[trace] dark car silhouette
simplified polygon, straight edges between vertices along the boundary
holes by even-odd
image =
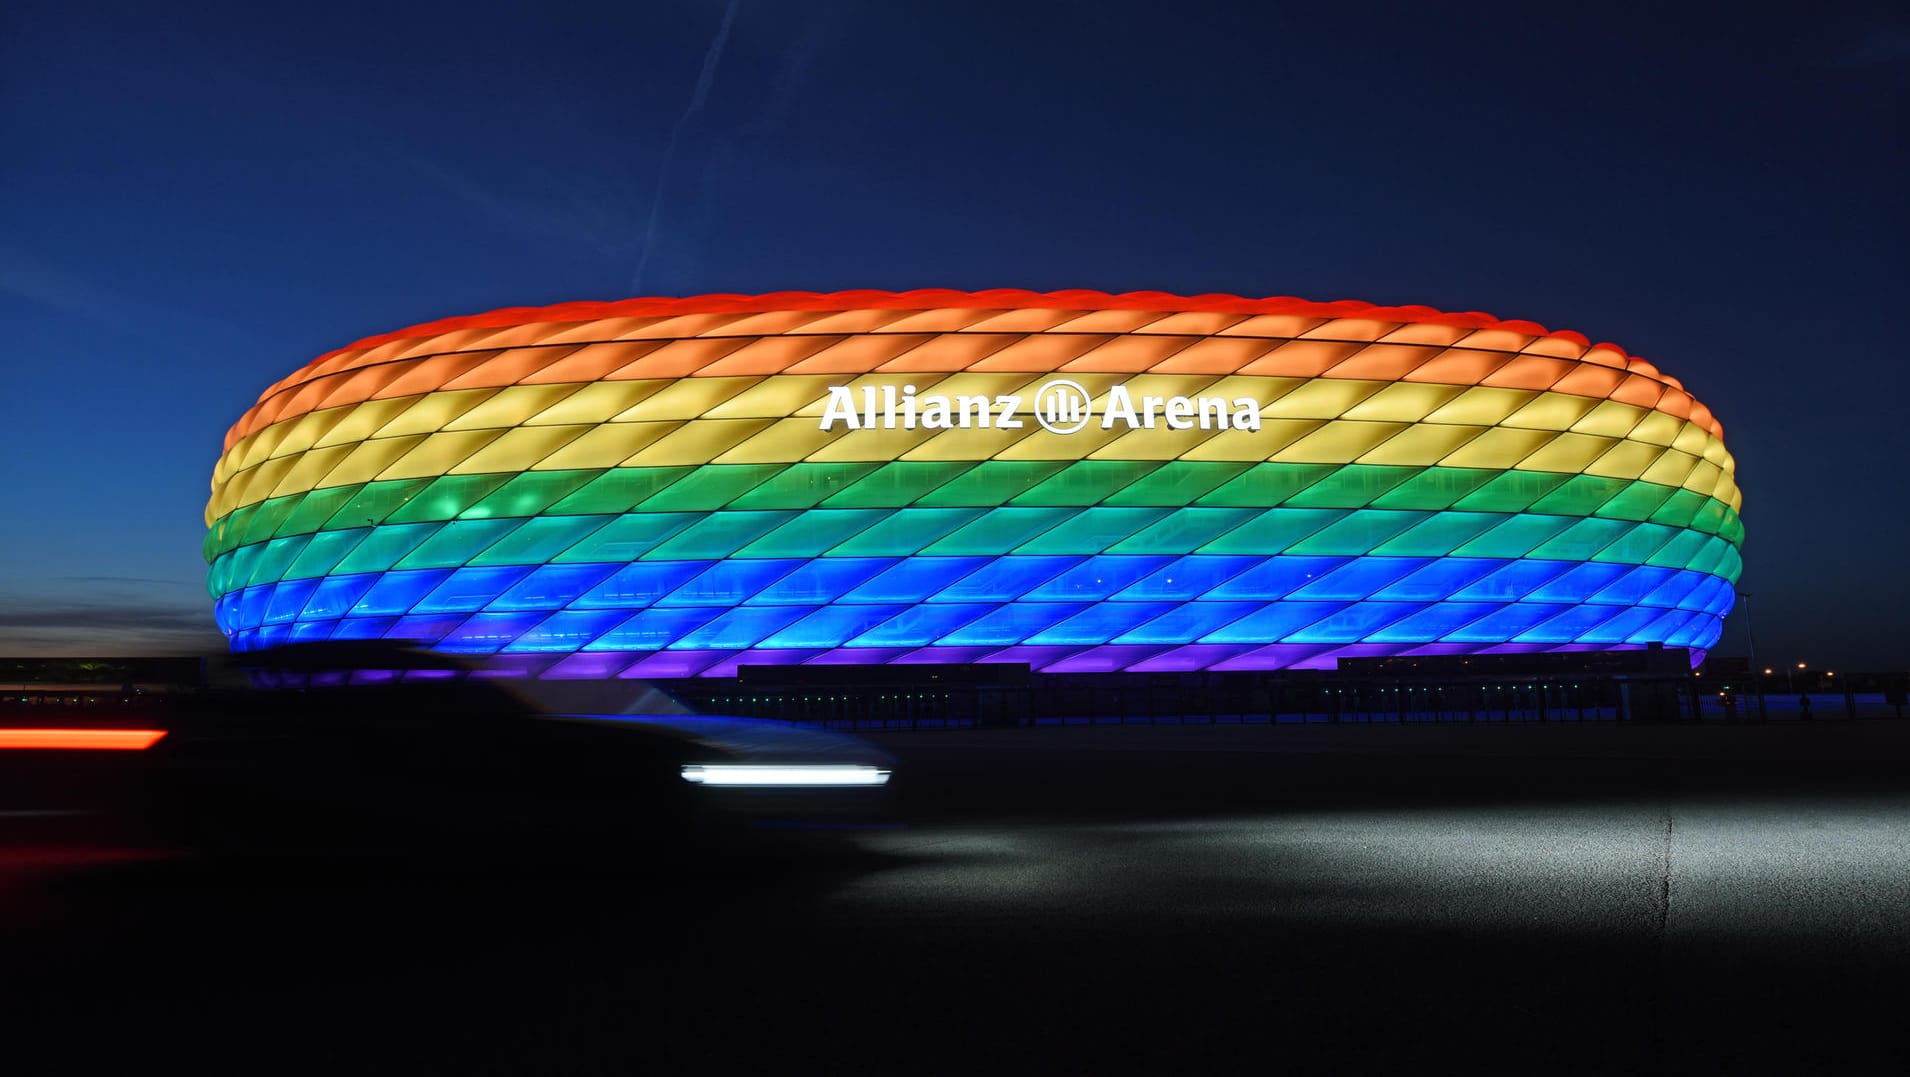
[[[189,844],[218,851],[261,854],[328,851],[496,856],[616,854],[625,849],[743,842],[770,830],[785,832],[887,824],[893,760],[855,736],[777,722],[696,714],[660,687],[635,682],[619,685],[621,713],[568,713],[533,698],[521,680],[494,676],[482,664],[411,648],[352,644],[290,647],[239,658],[249,683],[211,690],[178,707],[166,738],[149,754],[154,811]]]

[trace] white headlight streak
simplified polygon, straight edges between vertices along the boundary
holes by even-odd
[[[682,766],[681,777],[688,782],[709,786],[742,787],[860,787],[885,785],[891,773],[883,768],[854,765],[816,765],[694,764]]]

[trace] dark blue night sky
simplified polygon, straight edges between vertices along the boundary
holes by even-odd
[[[13,2],[0,14],[0,312],[10,333],[0,375],[6,525],[0,531],[0,654],[216,649],[199,550],[207,485],[224,431],[265,386],[316,355],[379,331],[497,307],[650,294],[937,287],[1232,292],[1481,310],[1615,342],[1679,378],[1719,415],[1738,461],[1761,660],[1904,669],[1910,381],[1904,361],[1910,18],[1885,6],[1811,5],[1811,18],[1507,8],[1255,5],[1077,3],[740,2],[725,32],[725,3],[307,6]],[[1742,653],[1743,616],[1735,613],[1717,653]]]

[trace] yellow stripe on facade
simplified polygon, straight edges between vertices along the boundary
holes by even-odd
[[[1032,414],[1033,390],[1056,375],[971,371],[951,374],[794,375],[555,384],[439,391],[328,409],[277,423],[234,445],[216,465],[209,519],[268,497],[390,478],[534,470],[814,461],[1119,458],[1386,464],[1580,472],[1678,485],[1740,504],[1723,443],[1695,423],[1647,408],[1559,393],[1480,387],[1244,375],[1084,373],[1070,376],[1092,397],[1094,414],[1105,415],[1111,388],[1124,385],[1138,407],[1145,396],[1251,397],[1262,405],[1260,430],[1102,427],[1098,422],[1067,436],[1041,430]],[[987,397],[989,428],[822,430],[830,386],[847,386],[860,417],[863,386],[902,388],[928,395]],[[1000,397],[1019,397],[1020,430],[995,428]]]

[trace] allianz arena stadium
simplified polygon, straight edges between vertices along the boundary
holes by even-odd
[[[1678,381],[1617,347],[1524,321],[1361,303],[1135,293],[936,290],[647,299],[495,311],[371,337],[316,359],[267,389],[230,431],[213,476],[205,550],[218,623],[237,652],[308,640],[408,639],[548,678],[729,676],[742,664],[1022,663],[1049,672],[1331,669],[1340,658],[1689,647],[1695,663],[1718,639],[1740,569],[1740,496],[1718,422]]]

